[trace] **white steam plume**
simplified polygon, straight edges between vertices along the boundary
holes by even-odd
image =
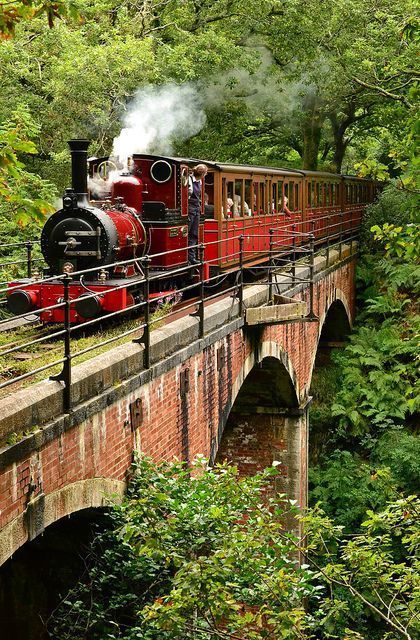
[[[118,137],[114,139],[112,156],[119,157],[121,162],[125,163],[128,156],[134,153],[150,153],[168,155],[172,153],[174,141],[184,140],[198,133],[204,125],[206,120],[202,99],[194,86],[190,84],[178,85],[173,83],[159,86],[145,86],[138,90],[133,100],[128,106],[128,111],[124,118],[124,127]]]

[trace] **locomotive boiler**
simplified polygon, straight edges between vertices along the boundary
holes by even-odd
[[[142,269],[138,261],[153,244],[156,249],[181,249],[172,253],[169,261],[163,257],[155,260],[155,267],[163,269],[186,261],[187,229],[184,221],[182,225],[170,223],[166,220],[166,208],[162,202],[149,202],[146,208],[151,219],[144,222],[143,197],[148,191],[138,169],[134,166],[130,172],[123,172],[110,185],[110,199],[103,201],[90,200],[88,190],[87,140],[71,140],[69,143],[72,161],[72,188],[66,189],[62,201],[62,207],[48,218],[41,232],[41,250],[48,268],[44,272],[43,279],[28,279],[10,283],[7,301],[8,309],[16,316],[40,310],[40,318],[43,323],[62,322],[64,312],[62,306],[51,308],[58,304],[62,296],[63,285],[61,280],[53,280],[62,273],[77,274],[70,285],[71,311],[71,323],[80,323],[97,316],[131,307],[141,296]],[[156,161],[151,171],[152,178],[159,184],[165,182],[168,174],[167,163]],[[106,161],[91,161],[91,173],[96,171],[98,164]]]

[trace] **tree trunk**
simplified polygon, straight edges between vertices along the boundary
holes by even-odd
[[[341,173],[341,170],[344,157],[348,144],[349,140],[344,139],[344,136],[335,138],[334,143],[333,165],[336,173]]]
[[[319,102],[315,95],[311,100],[310,104],[304,105],[306,106],[304,119],[302,127],[303,139],[303,169],[313,170],[317,170],[318,164],[318,155],[320,146],[323,123],[325,117],[321,110]]]

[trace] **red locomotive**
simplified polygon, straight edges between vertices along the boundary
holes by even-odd
[[[161,273],[168,272],[168,281],[162,285],[166,289],[176,286],[170,272],[187,266],[188,234],[188,179],[191,168],[198,161],[141,154],[133,154],[129,170],[120,173],[115,180],[107,180],[107,169],[112,165],[107,158],[87,159],[88,140],[73,140],[69,142],[72,158],[72,189],[67,189],[63,197],[63,206],[47,220],[41,234],[41,250],[49,268],[42,280],[26,279],[9,283],[8,309],[16,315],[39,311],[40,321],[47,323],[63,321],[64,312],[61,303],[63,284],[56,276],[85,271],[70,283],[71,323],[82,323],[98,316],[130,307],[141,298],[143,275],[140,260],[146,254],[151,256],[150,270]],[[200,225],[200,240],[204,245],[205,276],[235,271],[238,267],[239,235],[244,237],[244,265],[251,266],[268,261],[270,229],[275,229],[278,238],[284,230],[283,244],[292,243],[291,229],[303,233],[313,232],[320,243],[330,227],[335,226],[345,233],[359,225],[364,208],[376,195],[377,185],[371,181],[328,173],[206,162],[208,169],[202,193],[202,221]],[[87,168],[92,179],[100,183],[106,193],[99,201],[88,189]]]

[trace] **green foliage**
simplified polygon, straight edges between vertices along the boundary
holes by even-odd
[[[311,468],[309,474],[311,504],[320,503],[327,516],[331,517],[337,525],[342,526],[346,533],[353,533],[357,531],[368,509],[383,509],[386,503],[398,497],[393,476],[389,468],[383,466],[383,461],[379,458],[378,462],[381,466],[373,468],[359,456],[348,451],[336,451],[325,460],[323,465]]]
[[[77,18],[79,16],[74,3],[67,0],[40,0],[12,0],[9,2],[3,3],[0,7],[0,38],[6,39],[12,37],[15,33],[16,26],[19,22],[30,20],[39,15],[46,15],[49,28],[52,28],[56,19],[61,19],[66,17]]]
[[[368,433],[371,437],[392,425],[404,423],[405,418],[419,411],[418,362],[412,359],[418,348],[418,327],[413,326],[401,333],[397,325],[390,325],[385,321],[380,328],[360,327],[355,335],[351,337],[350,344],[343,352],[335,356],[336,362],[342,366],[343,388],[337,395],[331,410],[333,416],[337,417],[341,432],[358,436]],[[393,314],[396,309],[389,309],[387,298],[370,305],[371,311],[382,315]]]
[[[33,140],[39,132],[39,126],[35,123],[26,107],[20,105],[11,115],[11,121],[0,125],[0,196],[2,200],[0,207],[0,215],[7,219],[11,219],[19,225],[23,226],[34,220],[41,221],[47,213],[54,209],[46,199],[52,197],[53,192],[53,186],[25,169],[25,164],[21,159],[23,154],[35,154],[37,150]]]
[[[408,419],[418,414],[420,406],[419,367],[418,355],[420,318],[418,312],[418,300],[420,276],[419,256],[420,252],[420,228],[413,224],[398,227],[387,223],[383,227],[373,226],[375,238],[385,245],[385,256],[368,261],[369,267],[365,273],[370,279],[363,310],[359,317],[357,329],[350,338],[350,343],[342,353],[337,354],[333,357],[342,370],[342,388],[337,395],[331,409],[332,415],[338,418],[339,435],[365,436],[374,443],[377,436],[386,428],[403,424]]]
[[[219,637],[256,639],[304,637],[306,623],[302,599],[317,592],[311,584],[311,572],[295,564],[293,536],[285,533],[281,520],[287,508],[266,493],[276,474],[274,467],[252,478],[239,478],[237,468],[224,465],[208,469],[204,460],[197,460],[192,471],[181,463],[155,465],[142,457],[135,468],[127,499],[112,512],[110,528],[97,538],[92,551],[92,562],[85,582],[69,594],[49,627],[50,637],[70,640],[113,638],[159,640]]]
[[[414,195],[397,188],[394,181],[385,186],[379,197],[378,201],[368,206],[362,225],[362,233],[361,242],[364,253],[375,252],[378,246],[371,231],[372,226],[381,226],[387,223],[392,224],[405,225],[411,223],[415,223],[419,221],[418,198]]]
[[[371,230],[374,234],[375,240],[381,241],[384,245],[386,252],[385,257],[391,259],[396,259],[400,262],[408,261],[412,261],[416,263],[420,263],[420,228],[412,223],[404,227],[386,223],[381,227],[377,226],[373,226]]]
[[[419,543],[419,503],[413,497],[388,504],[381,512],[370,511],[358,534],[349,539],[318,507],[303,518],[308,536],[307,557],[314,570],[296,561],[297,542],[282,524],[287,504],[281,496],[273,496],[272,488],[277,470],[271,468],[253,477],[239,478],[237,468],[224,465],[209,469],[203,459],[197,459],[191,470],[179,462],[154,464],[142,457],[136,464],[127,496],[122,505],[111,510],[108,527],[96,537],[92,547],[85,577],[66,597],[47,625],[49,637],[64,640],[142,639],[147,640],[207,640],[213,636],[233,640],[273,640],[299,638],[361,638],[372,618],[383,636],[370,635],[365,638],[397,638],[396,631],[405,630],[407,639],[418,629],[418,621],[412,616],[419,599],[418,560],[416,556]],[[303,597],[311,605],[312,613],[303,608]]]
[[[392,429],[382,435],[376,444],[371,457],[372,464],[384,465],[392,469],[392,474],[395,479],[398,489],[407,493],[418,494],[420,490],[420,440],[417,434],[412,434],[402,430],[394,430]]]
[[[329,590],[329,596],[316,605],[316,617],[320,623],[318,639],[362,637],[368,640],[380,639],[395,640],[403,637],[409,640],[416,638],[420,632],[420,620],[418,616],[420,601],[420,563],[419,559],[420,529],[420,503],[417,497],[412,496],[389,503],[383,510],[376,512],[368,511],[360,532],[346,540],[340,529],[318,508],[305,518],[308,531],[308,553],[319,570],[319,578]],[[362,636],[347,635],[349,629]]]

